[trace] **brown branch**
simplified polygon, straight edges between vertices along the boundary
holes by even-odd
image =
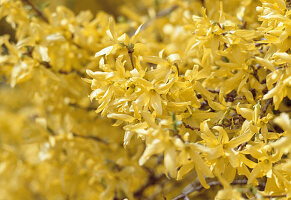
[[[96,109],[96,108],[91,106],[87,107],[84,107],[79,105],[75,103],[69,103],[68,105],[72,107],[84,110],[89,111],[95,111]]]
[[[205,189],[199,182],[193,183],[189,184],[189,185],[185,187],[189,189],[187,190],[186,190],[179,195],[172,199],[173,200],[178,200],[187,199],[187,196],[196,191],[201,191]],[[246,179],[241,179],[239,180],[235,180],[230,184],[233,185],[247,185],[248,180]],[[213,182],[209,182],[208,184],[210,187],[219,186],[224,186],[218,181],[211,181]],[[271,195],[263,196],[263,198],[271,198],[286,197],[286,195],[282,195],[284,194],[280,195]],[[260,188],[264,188],[265,187],[265,183],[263,182],[262,182],[256,187]]]
[[[157,12],[156,18],[160,18],[168,15],[178,8],[180,6],[177,5],[175,5],[171,7],[163,10],[158,13]]]
[[[185,128],[191,129],[192,131],[197,130],[198,130],[199,132],[200,128],[192,127],[191,125],[187,124],[184,122],[182,122]]]
[[[269,106],[269,105],[273,103],[273,98],[268,98],[270,99],[267,99],[265,104],[260,114],[260,118],[262,118],[265,114]]]
[[[77,138],[88,139],[92,140],[106,144],[108,144],[110,143],[102,139],[97,136],[90,136],[90,135],[88,136],[80,135],[76,133],[73,132],[73,134],[72,132],[73,136]],[[51,127],[47,126],[47,130],[51,135],[56,136],[57,134]]]
[[[48,24],[49,24],[49,21],[48,20],[40,10],[29,0],[22,0],[22,2],[30,6],[41,19]],[[65,38],[79,49],[82,49],[83,47],[73,41],[74,37],[74,34],[72,33],[71,40],[67,38]]]
[[[277,198],[282,198],[288,196],[285,194],[286,195],[283,194],[281,195],[267,195],[262,197],[265,198],[270,198],[268,199]]]
[[[147,28],[154,20],[161,18],[168,15],[178,8],[179,6],[177,5],[175,5],[169,8],[167,8],[157,13],[156,17],[153,19],[148,21],[142,25],[141,30],[143,30]]]
[[[254,66],[251,66],[251,67],[253,71],[253,73],[251,73],[256,79],[259,83],[260,82],[257,72],[258,68],[257,70]]]
[[[205,0],[200,0],[202,7],[206,7],[205,4]]]
[[[180,200],[185,199],[185,197],[192,193],[196,191],[200,191],[204,189],[204,187],[199,183],[193,183],[191,184],[187,186],[189,186],[189,190],[185,191],[181,194],[174,198],[173,200]],[[243,179],[241,180],[235,180],[230,184],[233,185],[243,185],[247,184],[247,179]],[[222,184],[218,181],[213,181],[208,183],[208,185],[211,187],[218,186],[222,186]]]
[[[134,192],[134,197],[138,199],[142,199],[144,191],[149,187],[157,184],[164,178],[164,175],[162,175],[158,177],[155,176],[153,172],[150,172],[150,174],[146,183],[142,186],[138,190]]]
[[[77,70],[73,69],[70,71],[66,71],[60,70],[56,71],[57,73],[67,75],[71,73],[75,73],[80,76],[83,77],[85,77],[85,74]],[[52,69],[52,67],[49,62],[41,61],[39,61],[40,64],[44,66],[44,67],[48,69]]]
[[[92,140],[106,144],[108,144],[110,143],[96,136],[89,136],[91,135],[88,136],[80,135],[73,132],[74,133],[72,133],[74,137],[85,139],[89,139]]]
[[[227,94],[225,98],[225,101],[228,102],[233,102],[237,96],[237,94],[236,90],[233,90]]]
[[[41,11],[29,0],[23,0],[21,1],[30,6],[31,6],[31,7],[40,18],[43,18],[41,19],[47,23],[49,23],[48,19],[47,19]]]
[[[209,92],[219,94],[220,91],[218,90],[211,89],[207,89]]]
[[[241,151],[248,143],[249,142],[245,142],[241,144],[234,148],[236,150]]]

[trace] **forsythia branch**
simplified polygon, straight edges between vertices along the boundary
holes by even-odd
[[[90,136],[90,135],[88,136],[80,135],[74,132],[72,132],[72,135],[77,138],[87,139],[92,140],[106,144],[109,144],[109,142],[104,140],[105,139],[102,139],[97,136]],[[50,134],[54,136],[58,135],[57,134],[51,127],[47,126],[47,129]]]
[[[173,199],[171,200],[178,200],[187,199],[190,194],[196,191],[201,191],[205,188],[199,183],[193,183],[185,187],[189,189],[187,189],[181,194],[177,196]],[[242,180],[237,179],[239,180],[235,180],[230,184],[233,185],[247,185],[248,180],[246,179],[240,179]],[[209,182],[208,184],[210,187],[219,186],[224,186],[218,181],[211,181],[213,182]],[[286,194],[281,194],[283,195],[268,195],[262,197],[264,198],[275,198],[286,197]],[[262,188],[264,188],[266,184],[261,182],[257,187]]]
[[[29,0],[22,0],[23,2],[30,6],[31,6],[31,8],[35,11],[37,15],[41,18],[47,23],[49,23],[48,19],[47,19],[41,11]]]

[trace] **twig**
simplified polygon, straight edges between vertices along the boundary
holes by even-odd
[[[199,182],[189,184],[186,188],[188,187],[189,189],[183,191],[182,194],[179,195],[172,199],[173,200],[178,200],[187,199],[187,196],[196,191],[200,191],[204,189],[204,188]],[[247,185],[248,180],[246,179],[242,179],[240,180],[235,180],[230,184],[233,185]],[[219,186],[224,186],[218,181],[211,181],[213,182],[209,182],[208,184],[210,187]],[[286,195],[282,195],[284,194],[280,195],[268,195],[262,197],[264,198],[273,198],[286,197]],[[264,188],[265,187],[265,183],[263,182],[262,182],[256,187],[260,188]]]
[[[83,107],[75,103],[69,103],[68,105],[72,107],[73,107],[84,110],[89,111],[94,111],[97,109],[95,108],[90,106],[88,107]]]
[[[233,149],[240,151],[249,143],[247,142],[245,142],[239,145],[235,148]]]
[[[49,21],[48,20],[40,10],[29,0],[23,0],[21,1],[30,6],[31,6],[31,7],[36,13],[40,18],[48,24],[49,24]],[[72,34],[72,38],[71,39],[73,40],[71,40],[67,38],[66,39],[78,48],[80,49],[84,48],[83,47],[73,41],[74,37],[74,34]]]
[[[37,15],[41,18],[47,23],[49,23],[48,19],[47,19],[41,11],[29,0],[22,0],[22,1],[30,6],[31,6],[31,8],[35,11]]]
[[[172,121],[173,129],[170,130],[174,132],[174,136],[178,137],[184,144],[185,142],[185,141],[179,133],[178,126],[178,120],[177,122],[175,113],[172,113]]]
[[[268,199],[277,198],[282,198],[287,196],[285,195],[281,194],[283,195],[267,195],[262,197],[265,198],[270,198]]]
[[[233,102],[237,96],[237,94],[236,90],[233,90],[227,94],[225,98],[225,101],[228,102]]]
[[[218,95],[220,91],[218,90],[211,89],[207,89],[208,91],[212,93],[217,93]]]
[[[205,4],[205,0],[200,0],[202,7],[206,7]]]
[[[250,73],[258,80],[256,81],[260,82],[257,72],[258,69],[254,69],[256,68],[253,66],[251,66],[251,67],[253,71],[253,73]]]
[[[156,177],[151,171],[151,173],[148,178],[147,182],[140,188],[136,191],[134,193],[134,197],[136,197],[138,199],[142,199],[144,191],[149,187],[153,185],[158,184],[160,181],[161,180],[163,179],[164,175],[162,175],[158,177]]]
[[[194,131],[194,130],[198,130],[199,132],[200,128],[192,127],[191,125],[187,124],[184,122],[182,122],[185,128],[186,128],[190,129]]]
[[[92,140],[106,144],[108,144],[110,143],[96,136],[88,136],[80,135],[76,133],[72,132],[74,133],[72,133],[74,137],[85,139],[89,139]],[[47,126],[47,129],[50,134],[54,136],[58,135],[57,134],[51,127]]]
[[[74,133],[72,133],[74,137],[85,139],[89,139],[99,142],[106,144],[108,144],[110,143],[96,136],[89,136],[79,135],[73,132]]]
[[[260,114],[260,118],[262,118],[265,114],[270,104],[272,104],[273,100],[273,98],[268,98],[270,99],[267,99],[265,104]]]
[[[156,18],[160,18],[165,16],[171,13],[179,7],[178,5],[175,5],[171,7],[163,10],[158,13],[157,12]]]
[[[184,191],[183,193],[179,195],[172,199],[173,200],[180,200],[184,199],[190,194],[196,191],[200,191],[204,189],[204,187],[200,184],[197,186],[196,187],[197,183],[193,183],[189,185],[189,190]],[[240,180],[235,180],[230,184],[233,185],[246,185],[248,181],[247,179],[242,179]],[[210,187],[219,186],[224,186],[218,181],[211,181],[213,182],[209,182],[208,184]],[[286,197],[286,195],[266,195],[268,196],[263,196],[263,198],[271,198]],[[259,183],[258,188],[266,186],[265,185],[265,183]]]
[[[173,200],[181,200],[183,199],[190,194],[196,191],[200,191],[204,189],[204,188],[200,183],[196,184],[198,183],[193,183],[189,185],[189,190],[185,191],[181,194],[174,198]],[[243,185],[247,184],[247,179],[243,179],[241,180],[235,180],[230,184],[233,185]],[[222,186],[222,184],[218,181],[212,181],[207,184],[211,187],[216,186]]]
[[[142,25],[141,30],[143,30],[147,28],[152,22],[153,21],[157,19],[161,18],[168,15],[178,8],[179,6],[177,5],[175,5],[171,7],[163,10],[157,13],[156,17],[153,19],[148,21]]]

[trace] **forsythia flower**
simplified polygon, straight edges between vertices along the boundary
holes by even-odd
[[[291,197],[290,153],[291,131],[290,111],[291,87],[291,21],[290,0],[223,0],[219,1],[207,0],[184,1],[180,0],[130,1],[122,1],[115,17],[98,10],[95,17],[88,11],[83,11],[78,14],[63,6],[58,6],[54,11],[47,8],[42,9],[28,0],[0,0],[0,18],[6,21],[14,31],[12,35],[0,35],[0,175],[0,195],[5,199],[158,199],[204,198],[227,199]],[[214,189],[215,195],[210,190],[214,185],[224,189]],[[116,0],[109,0],[103,4],[108,5]],[[201,192],[203,188],[208,189],[206,193]],[[9,89],[7,82],[14,88]]]

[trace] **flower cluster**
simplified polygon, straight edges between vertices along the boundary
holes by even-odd
[[[0,18],[4,18],[15,30],[15,41],[11,40],[8,35],[0,36],[0,73],[18,93],[27,93],[29,97],[25,105],[16,106],[19,111],[13,114],[11,103],[5,102],[0,116],[10,115],[18,125],[12,130],[11,122],[3,120],[4,125],[0,129],[13,135],[3,134],[4,147],[0,154],[3,159],[13,155],[15,159],[0,164],[0,174],[15,173],[15,181],[20,173],[20,181],[34,180],[28,190],[33,195],[48,196],[52,186],[59,189],[61,198],[100,199],[153,199],[170,198],[178,199],[199,196],[201,188],[208,189],[217,184],[223,188],[217,192],[215,199],[241,199],[245,197],[258,199],[291,196],[290,156],[291,128],[290,112],[291,86],[291,18],[290,2],[282,0],[264,0],[256,1],[225,0],[221,1],[201,0],[188,1],[172,0],[140,1],[140,5],[149,12],[145,14],[138,5],[131,11],[131,0],[121,6],[122,20],[99,11],[95,17],[87,10],[76,15],[66,7],[59,7],[53,12],[48,9],[40,11],[30,1],[0,0]],[[24,165],[12,171],[8,166],[15,162]],[[44,172],[37,171],[42,177],[33,178],[33,169],[40,170],[46,168]],[[60,173],[61,178],[52,175],[52,180],[44,180],[45,176]],[[13,181],[7,185],[11,190],[16,187]],[[78,196],[77,190],[84,190],[85,196]],[[11,93],[11,98],[21,99],[16,93]],[[37,187],[47,182],[47,186],[43,190]],[[2,95],[9,92],[4,85]],[[24,160],[16,158],[19,151]],[[27,150],[23,154],[20,150],[27,146]],[[24,123],[30,123],[32,128],[26,127]],[[14,194],[6,192],[7,197]],[[34,134],[28,135],[29,129]]]

